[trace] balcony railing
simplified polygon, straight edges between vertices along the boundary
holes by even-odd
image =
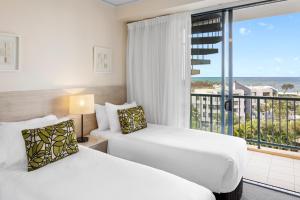
[[[259,148],[262,146],[281,149],[296,151],[300,150],[300,98],[248,96],[234,96],[232,105],[233,115],[233,135],[240,137],[245,138],[248,143],[255,145]],[[196,129],[220,133],[221,129],[221,95],[213,94],[191,94],[191,128]],[[228,115],[226,112],[224,129],[227,130],[228,122]]]

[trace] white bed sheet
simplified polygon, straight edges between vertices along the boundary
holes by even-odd
[[[0,169],[0,200],[63,200],[67,199],[78,200],[121,200],[195,200],[215,200],[213,194],[207,189],[198,185],[168,173],[146,166],[131,162],[118,158],[93,150],[82,147],[80,147],[80,151],[73,155],[32,172],[18,171]]]
[[[225,193],[232,192],[238,185],[245,171],[247,146],[245,140],[240,138],[214,133],[188,129],[182,129],[149,124],[147,128],[127,135],[108,131],[100,131],[94,130],[91,134],[97,136],[102,136],[109,139],[108,152],[112,155],[154,167],[174,174],[194,182],[207,188],[216,193]]]

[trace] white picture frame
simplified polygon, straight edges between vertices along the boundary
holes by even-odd
[[[94,72],[97,73],[111,73],[112,71],[112,49],[101,47],[95,46],[94,49]]]
[[[0,72],[8,72],[12,71],[12,72],[21,70],[20,69],[19,62],[19,49],[20,37],[16,35],[3,33],[0,33]]]

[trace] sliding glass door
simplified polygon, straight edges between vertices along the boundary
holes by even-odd
[[[233,106],[232,97],[232,73],[233,69],[232,54],[232,10],[225,10],[220,12],[216,12],[194,15],[192,17],[192,72],[191,119],[191,128],[204,130],[232,135],[233,133],[233,117],[232,110]]]
[[[289,1],[258,5],[254,4],[213,12],[192,15],[192,74],[191,107],[191,128],[237,136],[246,139],[250,149],[255,151],[248,151],[250,161],[246,169],[244,180],[279,188],[300,193],[300,181],[297,182],[297,176],[300,176],[300,164],[296,160],[267,155],[262,152],[267,152],[291,158],[300,156],[300,78],[299,29],[294,28],[300,26],[300,7],[297,13],[279,11],[277,7],[288,7]]]

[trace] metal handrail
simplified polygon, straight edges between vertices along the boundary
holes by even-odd
[[[260,99],[281,100],[298,101],[300,101],[300,97],[278,97],[262,96],[252,96],[244,95],[246,96],[237,95],[233,95],[234,98],[238,98],[251,99]],[[211,97],[209,96],[216,97],[221,97],[221,94],[205,94],[191,93],[191,96],[207,96]],[[225,97],[228,97],[228,95],[225,95]]]
[[[296,140],[297,135],[300,141],[300,127],[296,125],[297,120],[296,117],[300,109],[300,98],[292,97],[280,97],[258,96],[246,96],[234,95],[232,100],[238,99],[233,107],[233,112],[237,115],[233,120],[235,130],[239,135],[243,134],[248,143],[256,143],[259,149],[261,145],[294,150],[300,150],[300,144]],[[220,94],[191,94],[191,109],[195,109],[191,111],[191,128],[207,130],[214,132],[219,132],[219,117],[220,117],[219,113],[221,109],[219,104],[221,96]],[[195,120],[192,113],[196,110],[197,115]],[[244,102],[244,110],[241,111],[241,103]],[[217,105],[214,105],[214,97],[217,101]],[[241,128],[241,123],[244,123],[244,129]],[[250,125],[250,131],[246,127]],[[276,133],[276,126],[279,129]],[[251,137],[247,138],[250,132]],[[278,107],[274,107],[276,102]],[[240,115],[243,111],[244,116]],[[271,130],[268,129],[271,124]],[[256,119],[256,127],[254,126]],[[253,133],[255,137],[253,140]],[[253,104],[254,101],[257,104]]]

